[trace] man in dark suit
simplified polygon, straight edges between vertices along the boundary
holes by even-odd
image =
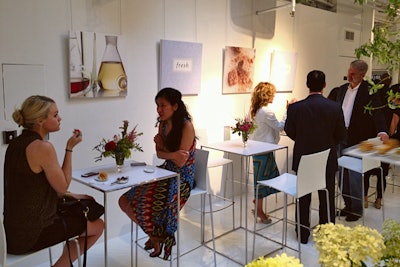
[[[287,117],[284,130],[289,137],[294,141],[293,162],[292,169],[297,172],[301,156],[322,151],[330,148],[326,171],[326,184],[329,194],[329,201],[330,211],[326,210],[326,200],[325,191],[322,190],[318,192],[320,205],[319,208],[319,224],[328,223],[328,213],[329,211],[331,222],[335,223],[335,205],[334,201],[335,189],[335,174],[338,168],[336,147],[345,137],[344,117],[340,105],[331,100],[325,98],[322,94],[322,90],[326,86],[325,79],[325,75],[322,71],[314,70],[307,75],[307,86],[309,89],[309,96],[305,99],[288,106]],[[309,227],[310,223],[309,217],[310,211],[311,193],[300,198],[299,203],[300,207],[300,224]],[[302,243],[307,243],[310,232],[308,228],[301,227],[301,233],[300,238]]]
[[[339,87],[337,98],[337,102],[341,103],[345,119],[345,124],[347,131],[347,136],[344,142],[340,144],[340,155],[343,149],[357,144],[364,140],[379,136],[382,140],[386,140],[390,137],[387,134],[387,128],[384,115],[381,109],[374,109],[371,114],[365,110],[365,106],[370,105],[373,107],[377,107],[381,106],[379,94],[369,94],[370,83],[363,80],[368,69],[367,63],[362,60],[356,60],[351,62],[348,71],[347,78],[348,82]],[[361,217],[363,208],[361,198],[363,197],[362,178],[362,174],[348,170],[344,173],[342,189],[342,193],[354,197],[352,198],[344,196],[345,208],[339,212],[339,216],[346,216],[346,221],[356,221]]]

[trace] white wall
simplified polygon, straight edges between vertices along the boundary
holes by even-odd
[[[146,0],[33,0],[0,0],[0,63],[43,64],[45,68],[46,94],[56,100],[62,119],[61,131],[50,135],[50,139],[59,153],[59,161],[63,159],[65,143],[74,128],[82,129],[84,140],[74,149],[73,168],[81,168],[112,161],[111,157],[96,164],[93,159],[97,154],[91,149],[104,137],[110,137],[117,132],[122,120],[127,119],[132,125],[139,124],[138,129],[145,133],[140,139],[145,153],[133,153],[135,160],[152,162],[154,126],[157,117],[154,101],[158,86],[158,44],[161,39],[198,42],[203,43],[202,84],[199,96],[188,96],[184,99],[192,114],[197,128],[207,128],[210,142],[223,141],[223,125],[232,125],[235,117],[242,116],[249,106],[250,94],[222,95],[222,84],[223,50],[225,46],[255,47],[257,51],[254,83],[268,79],[270,53],[274,50],[298,51],[297,74],[293,94],[278,94],[273,105],[281,117],[286,100],[292,98],[303,99],[307,94],[305,78],[309,70],[320,69],[327,74],[327,95],[330,89],[342,83],[342,77],[346,74],[347,66],[339,68],[338,35],[344,21],[348,22],[352,28],[358,23],[358,31],[361,27],[358,17],[347,16],[299,5],[293,18],[289,16],[289,9],[277,10],[273,39],[264,39],[251,32],[241,29],[232,23],[230,16],[230,0]],[[126,58],[125,68],[128,76],[128,96],[124,98],[96,99],[68,99],[68,57],[67,38],[69,30],[81,30],[102,32],[122,35],[126,43],[126,50],[121,52]],[[119,211],[116,202],[121,192],[111,195],[109,202],[112,221],[111,237],[127,230],[128,219]],[[4,157],[6,145],[0,144],[0,188],[2,193],[3,185],[2,178]],[[0,131],[17,128],[13,122],[5,120],[0,112]],[[72,189],[94,192],[74,184]],[[274,13],[268,13],[262,16],[270,16]],[[4,103],[2,93],[0,103]]]

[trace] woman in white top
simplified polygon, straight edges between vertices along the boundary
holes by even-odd
[[[275,95],[276,89],[273,84],[266,82],[260,82],[254,89],[252,93],[250,113],[251,117],[257,126],[251,138],[253,140],[277,144],[280,139],[280,133],[284,128],[286,117],[286,113],[281,121],[278,121],[273,111],[268,107],[268,103],[272,103]],[[279,176],[279,171],[272,152],[264,154],[253,156],[254,178],[254,187],[256,189],[257,181],[270,179]],[[271,219],[264,212],[262,207],[263,203],[262,199],[267,196],[278,192],[277,190],[265,187],[261,187],[258,193],[258,197],[255,190],[253,195],[259,199],[257,207],[257,214],[262,223],[271,223]],[[254,199],[252,203],[256,203]]]

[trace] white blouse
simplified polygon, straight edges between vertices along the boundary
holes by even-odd
[[[258,110],[254,119],[257,127],[253,133],[251,137],[252,140],[278,144],[280,137],[280,132],[284,129],[286,118],[286,112],[283,117],[282,121],[278,121],[274,113],[269,107],[263,107]]]

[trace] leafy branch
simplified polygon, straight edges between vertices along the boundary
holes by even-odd
[[[383,22],[376,25],[372,30],[374,38],[368,42],[355,49],[355,54],[358,59],[362,56],[373,57],[380,63],[387,66],[389,70],[400,69],[400,33],[397,29],[396,25],[398,25],[400,21],[398,14],[400,7],[400,0],[388,0],[384,10],[385,18]],[[368,3],[368,0],[356,0],[353,2],[363,5]],[[375,3],[375,0],[370,1]]]

